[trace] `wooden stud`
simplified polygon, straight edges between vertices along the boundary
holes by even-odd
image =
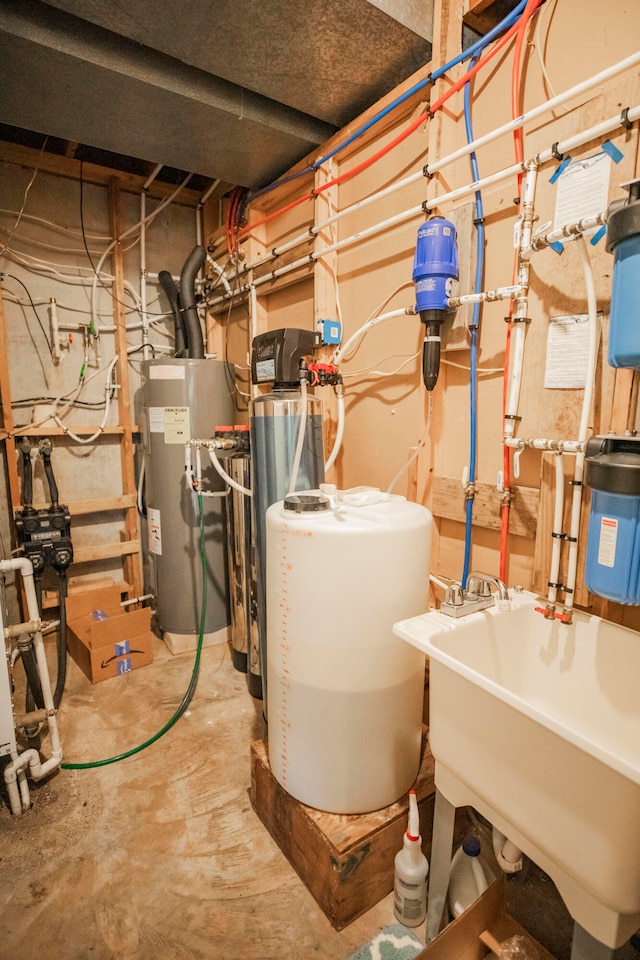
[[[113,287],[113,308],[115,328],[115,348],[119,358],[116,369],[120,387],[117,398],[118,403],[119,421],[123,428],[123,434],[120,450],[123,495],[136,495],[136,486],[134,468],[134,448],[132,432],[130,390],[126,332],[125,296],[122,246],[119,239],[120,233],[120,189],[118,179],[112,178],[109,182],[109,212],[111,235],[116,242],[112,256],[114,280]],[[126,551],[124,562],[125,579],[133,586],[134,595],[140,595],[142,591],[142,575],[140,557],[133,555],[135,551]],[[135,507],[128,507],[125,514],[124,531],[126,539],[130,543],[137,542],[138,536],[137,512]]]

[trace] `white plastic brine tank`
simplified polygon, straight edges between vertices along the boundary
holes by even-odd
[[[347,814],[365,813],[394,803],[412,787],[420,764],[425,655],[391,633],[394,622],[427,611],[432,516],[423,506],[369,487],[346,491],[324,490],[290,495],[267,510],[267,599],[268,740],[271,771],[284,789],[298,801],[327,812]]]

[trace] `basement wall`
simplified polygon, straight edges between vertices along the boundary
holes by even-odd
[[[324,183],[357,167],[398,136],[425,109],[427,93],[423,90],[317,172],[281,188],[250,206],[249,228],[240,245],[245,264],[254,265],[253,279],[301,257],[471,182],[469,157],[463,157],[428,180],[423,177],[373,204],[357,208],[355,204],[465,144],[462,91],[454,95],[439,112],[368,169],[265,223],[264,218]],[[346,421],[343,446],[331,479],[344,487],[367,483],[386,489],[423,437],[430,409],[420,372],[423,329],[417,317],[405,316],[375,326],[340,366],[345,381]],[[256,325],[259,330],[291,325],[311,328],[319,317],[339,318],[343,324],[343,343],[371,316],[414,305],[412,266],[417,230],[425,215],[421,212],[270,283],[258,280]],[[399,479],[394,489],[430,506],[437,522],[431,573],[459,580],[463,567],[465,497],[461,478],[469,460],[469,340],[464,328],[472,309],[467,306],[445,348],[439,381],[433,392],[430,437],[416,461]],[[606,19],[596,0],[548,0],[529,27],[523,53],[521,111],[526,111],[635,52],[640,31],[640,7],[622,0],[608,4]],[[517,437],[576,438],[583,390],[545,388],[544,379],[549,319],[587,312],[583,274],[576,243],[567,243],[561,255],[549,249],[536,253],[531,266],[529,316]],[[503,463],[502,400],[508,301],[483,307],[479,341],[477,486],[471,567],[498,574],[501,498],[495,484]],[[519,459],[519,476],[514,478],[506,579],[546,595],[551,537],[548,519],[553,488],[551,455],[527,449]],[[635,68],[556,108],[524,128],[524,160],[640,101],[640,79]],[[637,401],[633,372],[609,368],[606,358],[612,262],[603,239],[589,246],[603,331],[589,434],[636,427]],[[483,289],[492,289],[512,283],[517,186],[515,176],[483,191],[487,242]],[[513,41],[473,81],[472,121],[476,139],[510,120]],[[619,151],[617,164],[610,160],[608,201],[624,197],[619,185],[639,175],[637,123],[571,151],[572,161],[595,156],[606,139]],[[459,52],[463,13],[459,4],[443,0],[436,4],[433,69]],[[438,205],[435,210],[459,223],[461,261],[469,278],[464,293],[471,292],[475,267],[475,233],[470,191],[463,199]],[[539,167],[534,230],[554,218],[557,186],[551,181],[560,161],[554,160]],[[586,539],[582,543],[576,604],[639,628],[638,612],[589,596],[581,583]],[[477,151],[481,178],[514,163],[513,133]],[[339,211],[352,207],[351,213],[274,261],[268,252]],[[341,142],[392,97],[387,98],[304,161],[302,167]],[[429,93],[433,104],[466,69],[466,64],[450,71]],[[235,339],[232,358],[246,352],[246,342]],[[321,392],[329,414],[333,409],[330,387]],[[573,474],[573,458],[565,458],[567,482]],[[217,305],[210,316],[214,330],[220,320]],[[417,74],[392,95],[408,88],[423,75]],[[588,490],[583,500],[584,532],[588,510]],[[560,580],[566,575],[567,555],[563,554]]]

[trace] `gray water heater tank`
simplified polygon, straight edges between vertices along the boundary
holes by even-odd
[[[233,368],[221,361],[209,359],[162,358],[144,362],[142,367],[144,414],[145,486],[151,587],[155,595],[158,621],[170,648],[175,652],[188,647],[181,636],[173,643],[174,634],[198,637],[202,602],[202,566],[200,546],[200,523],[197,498],[185,480],[185,441],[212,438],[217,424],[233,422]],[[230,620],[225,528],[224,483],[212,466],[207,453],[202,454],[204,489],[216,491],[222,496],[203,498],[206,561],[207,565],[205,638],[210,642],[226,639]]]

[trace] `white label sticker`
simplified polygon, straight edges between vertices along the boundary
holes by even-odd
[[[190,440],[190,426],[189,407],[164,407],[164,440],[166,444],[183,444]]]
[[[149,428],[151,433],[164,433],[164,407],[148,407],[148,416]]]
[[[149,367],[149,379],[154,380],[185,380],[185,367],[181,365],[159,365]]]
[[[615,559],[618,528],[618,520],[614,518],[603,517],[601,521],[598,555],[598,564],[606,567],[613,568],[615,564]]]
[[[150,553],[160,556],[162,554],[161,531],[161,524],[160,511],[156,508],[147,508],[148,545]]]

